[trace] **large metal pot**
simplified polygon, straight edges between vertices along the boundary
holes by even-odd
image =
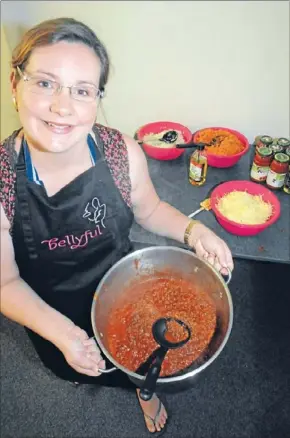
[[[231,331],[233,320],[233,308],[231,296],[227,284],[230,280],[230,274],[227,283],[223,278],[210,264],[196,256],[193,252],[176,247],[166,246],[143,248],[129,254],[114,265],[107,273],[99,284],[94,296],[91,312],[91,320],[95,336],[100,348],[104,354],[116,367],[103,372],[110,372],[119,369],[126,373],[137,386],[141,387],[145,377],[129,370],[118,363],[110,354],[106,334],[106,329],[109,313],[118,296],[129,282],[144,274],[152,273],[156,270],[170,268],[189,279],[194,283],[202,287],[214,301],[217,311],[217,323],[215,333],[206,351],[184,372],[172,377],[158,378],[157,383],[157,389],[168,392],[183,390],[192,385],[201,372],[211,365],[220,354],[227,342]]]

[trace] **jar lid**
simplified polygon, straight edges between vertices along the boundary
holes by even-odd
[[[285,152],[290,158],[290,147],[288,147]]]
[[[267,147],[261,147],[258,149],[258,153],[263,157],[266,157],[272,155],[272,151],[271,148]]]
[[[290,146],[290,140],[286,138],[279,138],[278,140],[278,144],[284,147],[286,146]]]
[[[289,156],[283,153],[279,153],[275,154],[275,160],[282,163],[287,163],[289,160]]]
[[[272,144],[270,147],[274,153],[283,152],[284,149],[282,145],[276,144]]]
[[[263,143],[268,143],[268,144],[273,142],[273,138],[270,136],[265,135],[260,137],[260,141]]]

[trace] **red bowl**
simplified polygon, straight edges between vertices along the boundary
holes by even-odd
[[[280,203],[277,197],[268,189],[262,185],[245,180],[246,181],[239,180],[237,181],[230,181],[221,184],[214,189],[211,195],[211,201],[212,209],[220,225],[228,232],[240,236],[253,236],[263,231],[275,222],[276,222],[280,215]],[[262,195],[264,201],[272,203],[273,211],[272,215],[267,222],[257,225],[249,225],[239,224],[226,218],[226,217],[221,214],[217,207],[218,200],[226,194],[236,190],[239,191],[246,191],[250,194],[255,195]]]
[[[204,128],[194,133],[193,138],[193,142],[197,142],[198,134],[206,130],[210,129],[219,130],[223,130],[233,134],[241,141],[245,148],[239,153],[234,155],[228,156],[222,155],[218,155],[211,153],[207,150],[206,155],[207,153],[208,165],[217,168],[224,168],[231,167],[237,163],[243,155],[247,153],[249,149],[249,143],[246,137],[242,134],[237,131],[228,128],[218,127],[212,127],[208,128]]]
[[[147,124],[138,129],[136,133],[137,140],[141,143],[143,148],[147,155],[155,159],[160,160],[171,160],[175,159],[179,157],[184,153],[185,149],[178,149],[174,147],[168,148],[161,148],[150,145],[142,142],[145,135],[152,133],[159,133],[163,131],[168,129],[177,130],[181,132],[184,138],[184,143],[190,143],[192,138],[192,133],[188,128],[181,124],[172,122],[164,121],[160,121]]]

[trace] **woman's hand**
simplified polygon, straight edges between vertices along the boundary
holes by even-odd
[[[225,275],[229,274],[228,273],[227,268],[232,271],[234,267],[233,261],[230,249],[228,248],[227,244],[208,228],[202,224],[195,224],[192,229],[189,239],[190,246],[194,248],[198,256],[203,258],[209,262],[219,272]]]
[[[99,368],[105,368],[105,361],[102,359],[100,351],[94,339],[90,339],[85,331],[73,324],[66,333],[61,343],[58,347],[62,352],[67,362],[73,369],[79,373],[91,376],[100,376]]]

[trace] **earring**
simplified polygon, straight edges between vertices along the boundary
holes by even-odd
[[[15,108],[15,109],[18,113],[18,108],[17,101],[15,96],[12,97],[13,104]]]

